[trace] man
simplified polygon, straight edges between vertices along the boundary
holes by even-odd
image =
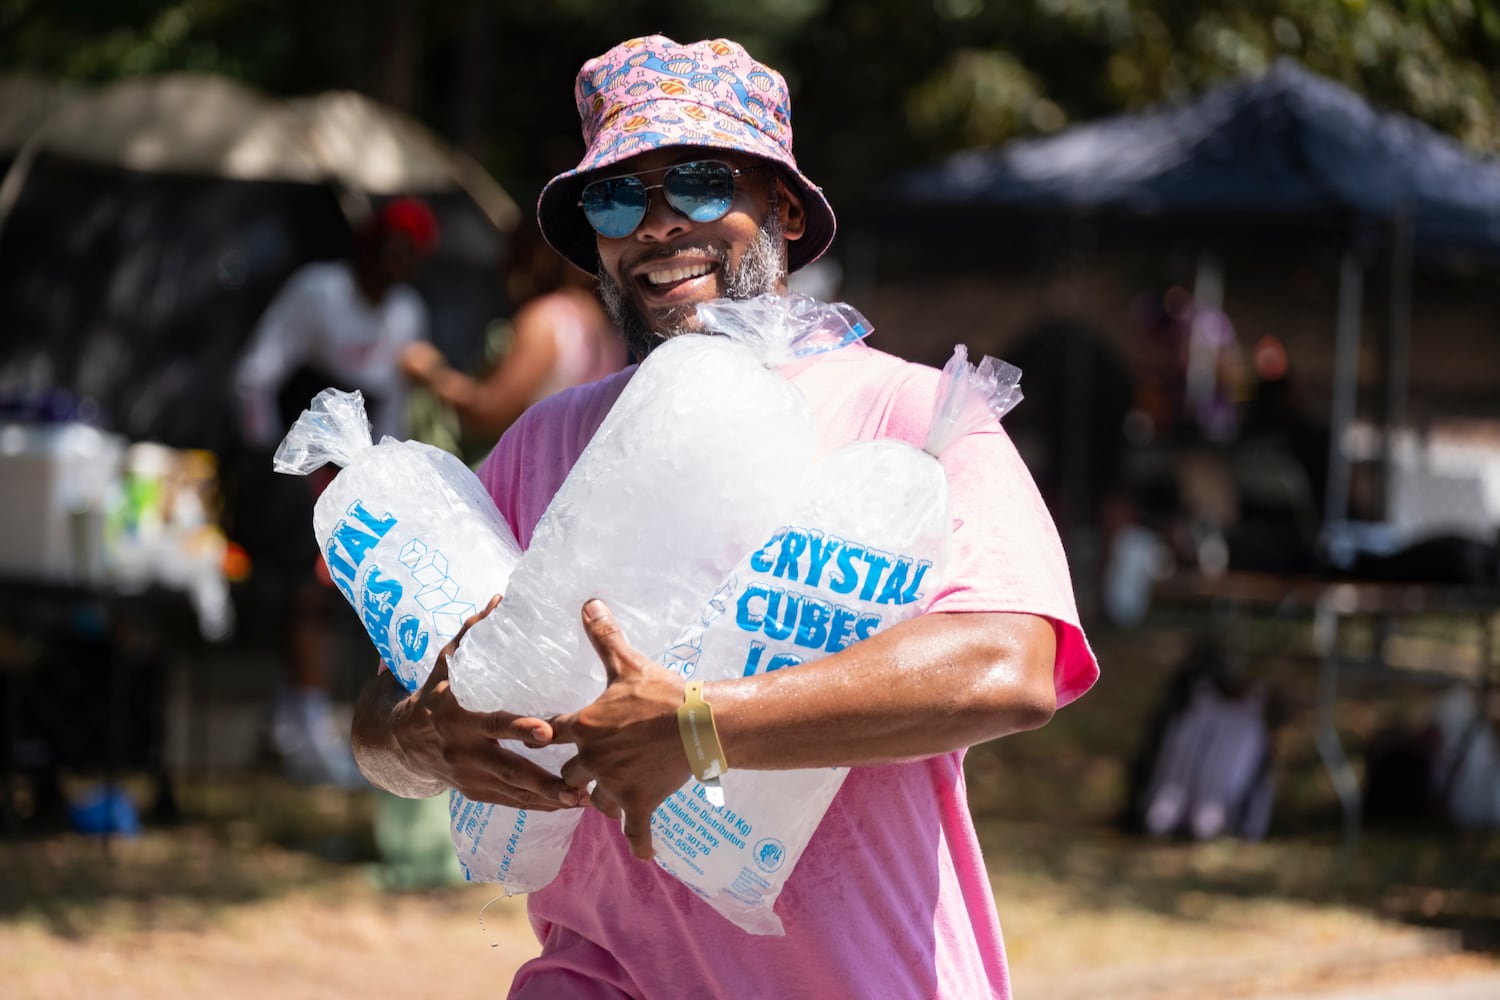
[[[703,685],[728,768],[779,769],[851,765],[851,772],[777,901],[785,937],[748,936],[651,863],[650,812],[693,774],[677,719],[685,697],[683,681],[631,646],[601,601],[581,608],[581,624],[602,659],[610,683],[596,702],[551,720],[466,712],[453,701],[441,660],[425,689],[407,698],[389,678],[375,681],[356,712],[355,745],[362,767],[375,783],[410,796],[455,787],[470,797],[536,810],[590,804],[557,880],[528,899],[542,954],[517,972],[511,997],[1006,997],[1009,987],[995,907],[965,800],[962,753],[974,743],[1039,726],[1092,683],[1098,671],[1080,630],[1056,531],[1009,440],[997,426],[955,444],[948,466],[955,518],[951,570],[927,613],[822,659],[792,669]],[[588,150],[579,166],[548,183],[538,205],[543,232],[564,257],[597,273],[605,298],[636,352],[696,326],[697,303],[785,289],[787,271],[816,260],[834,236],[833,210],[793,160],[785,83],[736,44],[722,40],[683,45],[657,36],[629,41],[582,67],[576,91]],[[870,436],[923,440],[938,373],[856,345],[783,369],[813,405],[826,448]],[[629,371],[539,402],[503,437],[479,474],[524,546],[558,486],[630,376]],[[556,778],[497,747],[496,739],[575,744],[578,753]]]
[[[350,259],[307,263],[291,276],[263,313],[232,378],[243,438],[258,449],[273,448],[315,393],[331,386],[363,392],[376,436],[406,437],[407,382],[398,365],[403,351],[428,337],[427,307],[410,282],[439,241],[439,228],[430,207],[415,198],[398,198],[385,204],[355,235]],[[328,619],[332,593],[312,536],[306,531],[315,495],[333,474],[327,471],[308,482],[277,477],[245,507],[244,517],[256,520],[248,544],[258,565],[278,575],[286,602],[285,680],[271,712],[270,743],[289,778],[303,783],[364,787],[346,740],[334,718],[329,694]]]

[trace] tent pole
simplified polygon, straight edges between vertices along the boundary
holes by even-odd
[[[1204,317],[1222,310],[1224,291],[1223,264],[1212,250],[1199,249],[1193,292],[1194,309],[1189,339],[1185,394],[1189,412],[1197,419],[1210,412],[1217,386],[1219,363],[1219,344],[1212,340]]]
[[[1329,465],[1325,512],[1325,529],[1348,518],[1351,472],[1351,461],[1344,442],[1354,418],[1357,389],[1363,279],[1363,268],[1357,254],[1352,250],[1345,253],[1340,266],[1339,295],[1330,421]]]
[[[0,235],[2,235],[11,212],[29,178],[34,161],[40,150],[40,139],[43,131],[40,127],[24,143],[0,180]]]
[[[1093,513],[1097,484],[1092,481],[1091,447],[1092,407],[1096,386],[1092,352],[1079,350],[1076,340],[1069,337],[1064,346],[1065,395],[1064,422],[1061,455],[1063,492],[1060,529],[1065,550],[1071,565],[1084,567],[1083,578],[1088,580],[1092,589],[1086,599],[1092,603],[1097,596],[1095,582],[1104,557],[1093,529],[1098,525]],[[1060,249],[1061,278],[1075,309],[1082,310],[1085,304],[1077,298],[1077,289],[1084,279],[1084,259],[1093,259],[1094,231],[1088,220],[1076,214],[1070,214],[1064,235],[1065,245]]]
[[[1403,205],[1392,220],[1390,239],[1390,298],[1385,326],[1383,424],[1381,440],[1382,517],[1389,521],[1393,515],[1395,492],[1398,475],[1397,436],[1408,422],[1406,406],[1409,380],[1412,261],[1412,222],[1410,214]]]

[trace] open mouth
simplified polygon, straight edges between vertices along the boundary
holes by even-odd
[[[636,277],[638,284],[647,292],[654,295],[666,294],[699,280],[712,275],[718,270],[718,263],[710,261],[699,261],[691,263],[663,263],[643,270]]]

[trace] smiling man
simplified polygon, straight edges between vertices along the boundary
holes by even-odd
[[[995,904],[966,802],[963,754],[973,744],[1038,727],[1095,681],[1098,670],[1081,631],[1056,530],[1006,434],[997,426],[967,436],[943,454],[955,515],[949,573],[932,594],[925,614],[803,666],[702,685],[727,767],[768,770],[838,766],[852,769],[776,903],[785,937],[749,936],[651,863],[651,812],[694,773],[677,715],[689,696],[682,679],[631,646],[601,601],[585,604],[579,621],[601,658],[610,683],[595,702],[552,720],[466,712],[447,686],[446,653],[422,690],[409,696],[386,674],[371,682],[356,712],[354,740],[360,764],[373,783],[402,795],[430,795],[451,786],[473,799],[533,810],[587,807],[559,876],[527,901],[542,952],[517,973],[513,998],[838,997],[1009,997],[1009,985]],[[626,42],[581,68],[575,89],[587,150],[580,165],[548,183],[537,206],[543,232],[560,254],[597,277],[610,309],[639,358],[664,338],[695,329],[697,304],[785,290],[787,274],[822,255],[835,234],[833,209],[795,164],[785,80],[730,41],[682,44],[654,35]],[[922,443],[931,417],[939,373],[858,344],[782,369],[810,402],[824,449],[875,437]],[[479,473],[524,547],[547,505],[634,371],[629,370],[537,403],[505,434]],[[558,778],[507,751],[496,739],[574,744],[577,752]]]

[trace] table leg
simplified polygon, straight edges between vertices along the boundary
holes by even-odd
[[[17,681],[17,668],[7,664],[0,664],[0,818],[9,837],[13,839],[19,835],[20,823],[15,801],[15,785],[18,771],[15,761],[15,746],[20,737],[21,710],[19,705],[22,685]]]
[[[1491,698],[1500,680],[1500,676],[1494,650],[1494,634],[1495,614],[1488,612],[1480,616],[1480,663],[1479,702],[1482,712],[1488,712],[1491,707]]]
[[[1316,746],[1339,801],[1343,816],[1344,850],[1352,853],[1359,841],[1362,807],[1362,794],[1356,777],[1337,733],[1336,722],[1339,671],[1338,632],[1340,613],[1333,598],[1325,597],[1318,601],[1314,623],[1314,643],[1321,660],[1318,702],[1318,721],[1316,733]]]
[[[127,695],[123,658],[118,631],[112,627],[107,630],[108,641],[104,649],[106,680],[109,702],[105,723],[104,793],[112,803],[113,796],[122,794],[119,784],[124,747],[124,726],[121,718]],[[113,834],[113,819],[114,807],[111,803],[107,809],[100,841],[106,852],[110,850]]]

